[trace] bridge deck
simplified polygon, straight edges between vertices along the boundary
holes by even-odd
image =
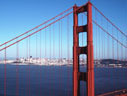
[[[119,90],[107,93],[99,95],[97,96],[127,96],[127,89],[122,89],[124,90]]]

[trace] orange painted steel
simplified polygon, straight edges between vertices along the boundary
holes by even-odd
[[[73,16],[74,20],[73,33],[73,37],[74,35],[73,40],[73,96],[80,96],[80,81],[86,81],[87,91],[87,96],[94,96],[94,63],[93,59],[94,61],[93,50],[93,36],[92,19],[92,5],[89,1],[87,4],[88,5],[81,6],[83,7],[77,7],[76,4],[73,8]],[[79,69],[80,69],[79,58],[80,54],[86,54],[87,56],[87,72],[80,72]],[[80,13],[84,13],[82,12],[87,12],[87,25],[79,26],[78,25],[78,14]],[[85,46],[79,47],[79,33],[81,33],[82,32],[87,32],[87,46]]]
[[[75,17],[73,17],[74,21],[73,36],[73,45],[74,43],[73,48],[73,96],[79,96],[79,82],[78,78],[79,66],[79,56],[77,50],[77,49],[79,45],[79,37],[77,33],[78,20],[78,16],[76,12],[77,8],[76,4],[73,8],[74,14],[73,16]]]
[[[118,90],[111,92],[106,93],[99,95],[96,96],[127,96],[127,89],[121,89],[123,90]]]
[[[87,56],[87,96],[94,96],[94,62],[93,47],[93,35],[92,20],[92,5],[89,1],[88,5],[87,9],[88,7],[87,12],[88,12],[87,15],[87,25],[88,23],[87,28],[87,53],[88,51]]]

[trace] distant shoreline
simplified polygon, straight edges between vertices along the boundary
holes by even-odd
[[[65,66],[72,67],[73,65],[72,64],[66,65],[68,64],[60,65],[48,65],[44,64],[46,65],[42,64],[44,65],[29,63],[31,64],[27,63],[6,63],[7,65],[18,66],[30,66],[28,65],[32,66],[30,65],[35,66]],[[107,67],[100,66],[102,67],[98,66],[100,67],[95,66],[95,68],[116,68],[120,69],[123,68],[127,68],[127,67],[108,67],[106,66]],[[81,65],[81,67],[86,67],[86,65]],[[0,63],[0,65],[5,65],[2,63]]]

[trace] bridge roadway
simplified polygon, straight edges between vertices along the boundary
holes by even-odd
[[[97,96],[127,96],[127,89],[122,89],[124,90],[119,90],[107,93],[99,95]]]

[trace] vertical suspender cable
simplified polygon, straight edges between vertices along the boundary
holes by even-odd
[[[19,44],[17,42],[17,50],[16,54],[17,52],[16,56],[17,54],[16,62],[17,60],[16,67],[16,96],[19,96],[19,72],[18,74],[19,70],[19,67],[18,69],[19,63],[18,64],[19,60]]]
[[[114,52],[115,48],[114,44],[115,46],[113,38],[111,38],[112,40],[112,52],[114,63],[115,64],[116,63],[115,60],[115,53]],[[112,35],[114,35],[113,25],[112,28]],[[114,88],[116,86],[115,82],[114,84]]]
[[[110,40],[108,34],[107,35],[107,59],[109,59],[109,58],[110,54],[109,56],[110,52]],[[108,21],[107,23],[107,32],[108,30]]]
[[[111,37],[112,41],[112,51],[113,61],[115,59],[114,56],[114,41]],[[112,28],[112,35],[114,35],[113,25]],[[115,62],[114,63],[115,65]]]
[[[69,48],[69,41],[70,43],[69,39],[70,41],[69,36],[70,35],[69,32],[70,30],[69,29],[70,25],[69,27],[70,23],[69,25],[69,16],[67,16],[67,62],[69,65],[69,56],[70,58],[69,54],[70,56],[69,51],[70,53]],[[69,66],[67,72],[68,70],[68,79],[67,84],[68,90],[69,90],[69,71],[70,73],[69,69],[70,71]],[[69,91],[68,92],[68,96],[70,96],[70,95]]]
[[[117,66],[119,63],[119,48],[118,41],[117,42]],[[120,40],[119,39],[118,35],[119,36],[118,31],[117,30],[117,40]],[[118,86],[117,83],[116,86]],[[117,77],[117,74],[116,75]]]
[[[60,20],[60,72],[59,70],[60,74],[59,76],[60,78],[61,81],[61,77],[62,73],[61,75],[62,68],[61,70],[62,60],[62,20]],[[62,87],[60,82],[60,89]]]
[[[28,45],[27,49],[28,47],[27,52],[27,57],[28,69],[28,96],[30,96],[30,37],[28,37],[27,47]]]
[[[98,40],[98,38],[97,34],[98,36],[97,31],[97,24],[96,26],[96,33],[95,31],[96,35],[95,34],[96,38],[95,36],[96,40],[96,44],[95,42],[96,46],[96,61],[97,59],[97,46],[98,42],[97,44]],[[97,12],[95,8],[95,20],[97,23]]]
[[[49,48],[49,50],[50,54],[49,52],[50,57],[49,55],[50,61],[49,65],[51,65],[51,24],[49,27],[49,45],[50,43]],[[48,70],[48,74],[50,74],[50,72]],[[49,66],[49,70],[50,70],[52,70],[50,68]],[[50,91],[50,96],[52,94]],[[51,85],[48,86],[51,88]]]
[[[62,60],[62,46],[63,48],[62,43],[62,34],[63,36],[62,31],[63,33],[62,28],[62,19],[61,22],[61,65],[63,63]]]
[[[51,24],[49,27],[49,42],[50,46],[49,44],[50,50],[49,48],[50,52],[50,64],[48,65],[51,65],[51,46],[52,48],[51,43]],[[50,72],[48,70],[48,74],[50,74]],[[50,91],[50,96],[52,94]],[[49,70],[51,70],[50,68],[49,66]],[[51,84],[49,87],[51,88]]]
[[[61,40],[60,35],[61,37],[60,32],[60,26],[61,28],[60,24],[60,20],[59,22],[59,26],[58,24],[59,28],[59,41],[58,39],[59,43],[59,58],[58,56],[59,60],[59,64],[60,62],[59,67],[59,72],[58,76],[59,74],[59,80],[60,78],[60,74],[61,76],[60,71],[61,62],[60,53],[60,42]],[[59,84],[59,89],[61,87]],[[60,79],[59,82],[60,84]]]
[[[37,62],[38,57],[37,59],[38,56],[38,44],[37,37],[38,39],[37,34],[36,32],[36,64]]]
[[[103,59],[107,58],[106,57],[105,54],[106,56],[105,51],[105,49],[106,45],[105,47],[106,43],[105,41],[107,40],[105,40],[106,38],[105,39],[106,35],[105,32],[104,34],[102,30],[101,33],[102,37],[101,35],[102,43],[102,48],[103,52],[102,50]],[[103,25],[103,20],[101,16],[101,25]]]
[[[125,60],[123,59],[123,51],[124,49],[123,49],[123,46],[121,46],[121,59],[122,61]],[[121,40],[122,42],[125,42],[123,41],[123,38],[121,38]],[[122,37],[122,36],[121,36]]]
[[[28,54],[29,58],[29,66],[28,64],[29,68],[29,96],[30,96],[30,37],[28,38],[29,40],[29,50],[28,48],[29,52],[29,56]]]
[[[119,46],[117,41],[117,59],[118,61],[119,59]],[[119,35],[117,30],[117,39],[119,39],[118,36]],[[119,61],[116,63],[118,64],[119,62]]]
[[[55,60],[55,24],[53,24],[53,63],[56,63]],[[54,73],[55,71],[55,67],[53,67]],[[55,86],[53,86],[53,88],[54,90]],[[53,90],[53,94],[55,93]],[[54,65],[55,65],[56,64],[54,64]],[[55,79],[54,78],[54,80],[55,80]]]
[[[60,58],[60,20],[59,23],[59,60],[61,61]],[[60,63],[61,63],[61,62],[60,62]]]
[[[53,57],[55,60],[55,28],[54,30],[55,24],[53,24]]]
[[[47,38],[47,31],[45,27],[45,32],[44,32],[45,34],[44,38],[45,36],[44,40],[45,38],[44,42],[45,41],[45,50],[44,48],[45,52],[44,55],[45,53],[45,62],[44,62],[47,66],[47,60],[46,55],[47,57],[47,51],[46,53],[47,49],[46,51],[47,44],[46,43],[47,43],[46,38],[47,40],[46,36]],[[45,70],[44,73],[45,75]],[[44,76],[43,75],[43,77],[44,77]],[[46,78],[45,77],[45,79],[46,79]],[[45,89],[44,88],[44,90],[45,90]]]
[[[100,41],[99,48],[100,52],[99,50],[99,55],[100,59],[105,58],[104,57],[104,50],[103,46],[104,42],[104,39],[101,40],[101,38],[104,38],[104,35],[102,30],[100,28],[99,34],[100,32],[100,37],[99,35],[100,40],[98,41]],[[100,17],[101,19],[101,26],[103,24],[102,21],[102,17]],[[102,51],[102,52],[101,53],[101,51]],[[101,58],[101,57],[102,57],[103,58]]]
[[[27,93],[26,91],[27,96],[29,96],[29,84],[28,86],[29,82],[28,80],[29,74],[28,73],[29,67],[27,70],[27,78],[26,76],[27,80],[27,85],[26,83],[27,87],[26,85],[27,89]],[[26,62],[28,65],[28,39],[26,39]],[[28,67],[28,66],[27,65],[27,67]]]
[[[4,96],[6,96],[6,59],[7,61],[6,56],[6,50],[5,48],[4,59]],[[5,44],[5,46],[6,46],[6,45]]]
[[[100,39],[101,35],[101,31],[99,27],[98,30],[98,41],[99,39],[98,44],[98,52],[99,56],[98,56],[100,61],[101,58],[100,57],[104,58],[103,57],[103,49],[101,47],[101,37]],[[102,56],[100,56],[100,52],[102,51]]]
[[[41,71],[42,66],[41,68],[42,62],[42,35],[40,30],[40,96],[42,96],[41,91],[41,87],[42,75],[41,77],[42,73],[41,75],[42,69]]]
[[[46,51],[47,44],[46,43],[47,43],[46,39],[47,35],[46,36],[47,32],[45,27],[45,62],[46,64],[46,57],[47,51],[46,53],[47,49]]]

